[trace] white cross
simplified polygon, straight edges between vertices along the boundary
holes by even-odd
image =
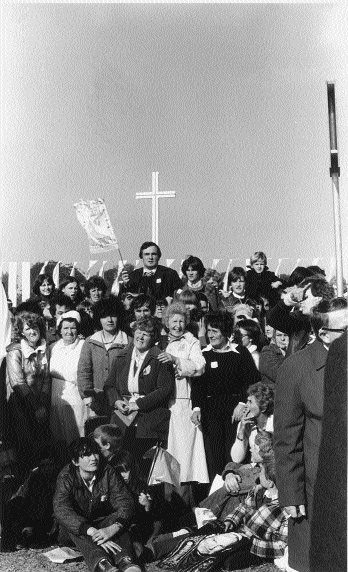
[[[158,172],[152,172],[152,191],[148,192],[140,192],[136,193],[136,199],[152,199],[152,241],[158,245],[158,237],[159,215],[159,204],[158,202],[159,198],[175,198],[176,194],[175,191],[159,191],[158,186]]]

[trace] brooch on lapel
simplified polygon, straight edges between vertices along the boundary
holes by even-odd
[[[106,494],[104,495],[102,495],[100,500],[102,501],[100,502],[104,502],[107,501],[107,497],[108,498]]]
[[[144,375],[149,375],[151,371],[151,367],[149,364],[145,369],[144,367],[143,374]]]

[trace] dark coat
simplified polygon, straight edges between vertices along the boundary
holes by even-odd
[[[280,296],[278,290],[272,287],[271,284],[280,280],[274,273],[269,271],[266,266],[262,273],[257,273],[253,268],[247,271],[246,275],[245,292],[247,298],[257,299],[261,296],[263,296],[269,300],[270,306],[274,306],[277,301],[278,301]]]
[[[289,344],[286,355],[289,356],[298,351],[305,348],[308,341],[311,328],[309,317],[296,310],[292,311],[293,307],[287,305],[281,300],[272,308],[271,308],[267,314],[267,324],[275,329],[289,335]]]
[[[135,269],[130,275],[128,283],[123,285],[121,293],[125,291],[148,294],[152,296],[156,299],[169,297],[173,297],[175,290],[182,288],[183,284],[176,271],[161,265],[158,265],[155,273],[153,277],[149,278],[143,276],[143,268]]]
[[[68,532],[78,536],[85,535],[92,523],[107,516],[112,517],[114,523],[118,522],[126,527],[130,524],[134,511],[134,503],[132,497],[125,484],[112,467],[102,462],[96,474],[96,480],[91,493],[83,482],[78,469],[74,464],[70,463],[59,473],[53,503],[55,516],[59,524],[65,528]]]
[[[342,336],[330,345],[325,371],[324,384],[324,409],[322,421],[322,438],[319,451],[318,474],[314,491],[313,517],[311,531],[310,572],[346,572],[347,568],[347,422],[347,331]]]
[[[322,423],[324,394],[324,372],[328,352],[320,341],[316,340],[311,345],[287,358],[278,370],[276,385],[274,420],[274,442],[279,499],[282,506],[299,505],[306,505],[307,518],[300,520],[289,519],[289,565],[299,572],[309,572],[309,547],[310,541],[309,532],[312,515],[314,488],[316,483]]]
[[[275,344],[271,343],[271,344],[263,347],[260,354],[259,366],[259,370],[261,375],[261,381],[264,383],[268,383],[270,382],[275,383],[278,369],[283,362],[285,357],[280,349]]]
[[[155,432],[162,420],[167,419],[167,432],[169,428],[170,412],[168,408],[168,403],[174,392],[175,384],[174,370],[172,364],[163,364],[156,357],[162,352],[157,346],[153,346],[148,352],[141,367],[139,374],[139,394],[144,396],[136,400],[139,410],[137,421],[137,437],[153,437]],[[113,406],[116,400],[122,399],[124,395],[129,395],[128,384],[128,375],[132,356],[133,346],[130,346],[123,358],[115,361],[109,376],[105,384],[105,390],[110,406]]]

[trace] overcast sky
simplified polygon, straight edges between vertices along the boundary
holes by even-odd
[[[104,197],[124,258],[136,260],[140,243],[151,238],[151,201],[136,201],[135,192],[151,190],[151,171],[159,171],[159,190],[176,191],[176,199],[161,199],[159,239],[164,258],[182,259],[186,253],[197,254],[209,265],[213,258],[223,258],[222,271],[229,257],[246,259],[254,250],[265,250],[274,268],[279,257],[306,258],[308,265],[314,257],[333,257],[334,249],[326,80],[335,80],[342,196],[347,197],[348,105],[347,8],[324,4],[58,4],[23,4],[2,6],[2,144],[3,170],[1,214],[3,261],[47,260],[77,261],[85,269],[89,258],[117,260],[117,254],[90,256],[86,234],[77,221],[73,204],[80,199]],[[343,243],[347,243],[347,200],[342,200]]]

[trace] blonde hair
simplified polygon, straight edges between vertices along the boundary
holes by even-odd
[[[265,253],[261,251],[256,251],[250,258],[250,266],[259,260],[261,260],[266,266],[267,264],[267,257]]]
[[[172,316],[177,314],[182,316],[183,317],[185,322],[185,327],[187,324],[187,312],[185,306],[182,302],[176,301],[174,301],[174,302],[167,306],[162,320],[164,325],[168,328],[169,326],[169,320]]]

